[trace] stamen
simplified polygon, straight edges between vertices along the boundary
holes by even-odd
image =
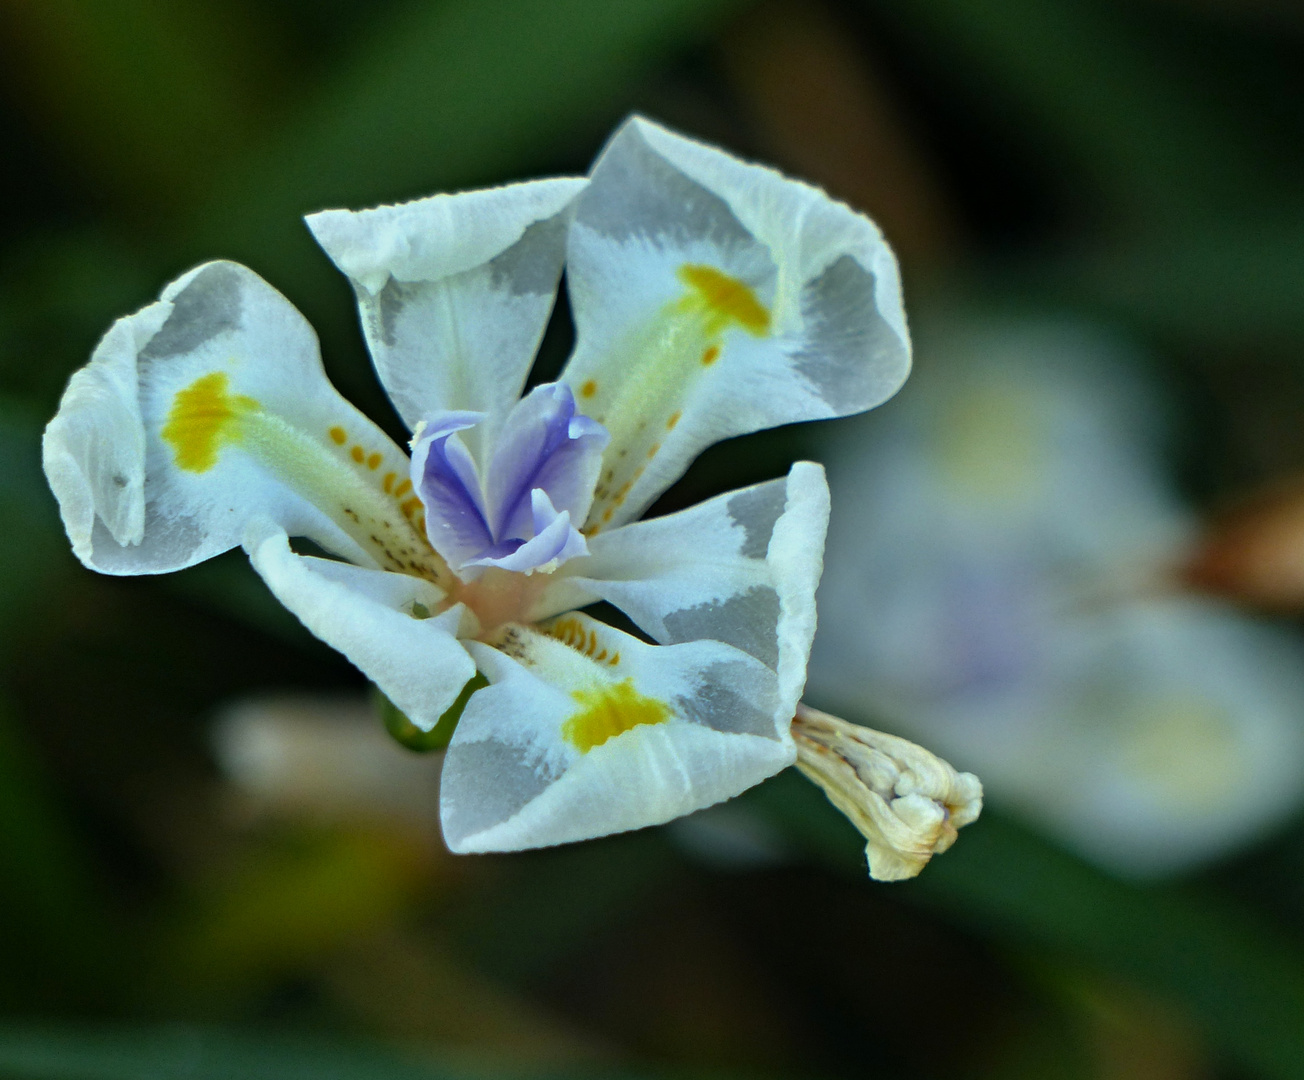
[[[870,876],[879,881],[903,880],[916,876],[934,855],[945,851],[956,841],[958,829],[976,820],[982,809],[982,786],[976,775],[960,772],[927,750],[907,740],[842,720],[799,703],[791,728],[798,750],[797,769],[822,789],[830,800],[865,837]]]

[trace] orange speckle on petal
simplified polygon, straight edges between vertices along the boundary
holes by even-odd
[[[341,445],[347,441],[347,434],[344,428],[336,425],[329,430],[329,436],[337,445]]]
[[[718,345],[711,345],[706,348],[703,353],[701,359],[703,366],[710,366],[717,360],[720,354],[721,350]]]
[[[352,459],[359,464],[363,462],[365,457],[365,452],[361,446],[357,445],[352,447],[350,452]]]
[[[589,378],[582,386],[580,392],[582,397],[589,398],[595,394],[597,389],[597,384],[595,380]]]
[[[412,486],[410,479],[405,479],[397,485],[393,493],[397,497],[401,498],[409,491],[411,490]]]
[[[400,509],[406,516],[410,516],[415,509],[421,505],[421,501],[419,497],[414,496],[400,504]]]
[[[647,457],[650,459],[654,457],[659,451],[661,447],[660,441],[650,447],[647,453]]]
[[[682,411],[676,410],[668,419],[666,425],[667,430],[673,430],[679,421],[682,415]]]
[[[396,473],[392,472],[387,472],[384,476],[382,483],[382,486],[385,493],[391,493],[393,488],[394,482],[396,478]]]
[[[379,452],[374,452],[367,458],[367,464],[369,469],[374,470],[378,468],[383,459],[383,455]]]
[[[608,507],[604,512],[601,519],[605,522],[609,522],[614,515],[614,507]]]

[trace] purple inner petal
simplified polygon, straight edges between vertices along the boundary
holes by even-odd
[[[472,426],[484,418],[481,413],[451,412],[436,417],[423,428],[413,447],[412,476],[417,493],[425,506],[427,533],[432,545],[452,566],[461,566],[494,545],[494,538],[487,522],[475,463],[456,433]]]
[[[608,436],[601,424],[576,412],[573,394],[563,383],[540,386],[518,402],[504,422],[483,481],[458,432],[484,420],[484,414],[448,411],[430,418],[413,444],[413,481],[426,509],[427,531],[432,544],[455,570],[470,566],[495,566],[522,572],[587,553],[587,543],[572,522],[582,522],[590,506]]]
[[[558,511],[569,511],[573,520],[582,521],[588,510],[600,466],[601,453],[609,439],[603,426],[587,417],[577,416],[572,393],[568,385],[558,383],[539,386],[519,402],[506,419],[495,448],[486,485],[490,518],[497,537],[524,536],[533,524],[531,493],[536,489],[544,490]]]

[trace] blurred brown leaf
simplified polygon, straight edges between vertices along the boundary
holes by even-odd
[[[734,90],[766,145],[766,150],[794,172],[825,187],[832,194],[874,217],[905,262],[936,263],[953,246],[956,227],[946,200],[906,123],[863,49],[822,4],[776,0],[746,12],[720,41],[724,68]]]
[[[1183,569],[1183,579],[1193,587],[1249,604],[1285,612],[1304,611],[1304,475],[1287,479],[1248,497],[1214,518]]]

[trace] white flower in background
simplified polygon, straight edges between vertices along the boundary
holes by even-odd
[[[931,743],[983,776],[988,789],[1104,865],[1138,875],[1175,870],[1241,843],[1296,806],[1304,790],[1304,658],[1295,637],[1254,623],[1211,601],[1173,595],[1164,578],[1181,559],[1194,524],[1162,474],[1163,409],[1117,344],[1065,324],[977,323],[925,337],[920,370],[891,411],[847,427],[825,442],[834,504],[809,686],[814,701]]]
[[[328,211],[308,218],[310,230],[356,288],[364,331],[381,381],[414,434],[411,458],[326,382],[312,330],[285,299],[245,267],[206,263],[166,288],[160,301],[115,324],[69,387],[45,438],[45,466],[76,554],[88,567],[115,575],[174,571],[241,544],[272,591],[312,632],[348,656],[419,728],[432,728],[479,669],[490,684],[472,695],[448,748],[441,784],[441,826],[454,852],[507,850],[572,841],[658,823],[733,796],[797,760],[790,727],[804,683],[829,500],[821,467],[799,462],[785,478],[724,495],[677,515],[634,521],[706,445],[747,431],[868,410],[896,392],[910,365],[895,259],[872,223],[816,190],[635,118],[617,132],[586,179],[544,180],[358,212]],[[521,393],[565,264],[578,344],[559,381]],[[575,611],[601,600],[619,607],[655,645]],[[307,538],[334,558],[297,553],[290,538]]]
[[[261,813],[285,813],[334,819],[354,817],[396,819],[421,828],[433,826],[440,762],[436,756],[411,753],[399,746],[376,721],[375,704],[366,694],[256,694],[225,704],[213,724],[213,749],[218,767],[239,795],[241,809]]]

